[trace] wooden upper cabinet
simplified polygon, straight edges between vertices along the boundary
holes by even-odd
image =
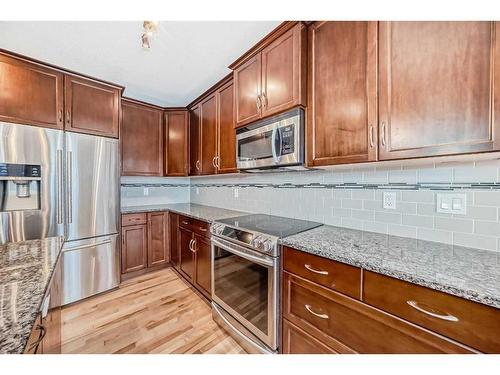
[[[64,75],[65,87],[64,95],[65,111],[65,129],[71,131],[101,136],[113,137],[118,138],[119,129],[120,107],[120,100],[121,92],[120,88],[80,77],[69,75]]]
[[[268,116],[278,113],[299,105],[305,105],[306,97],[306,87],[305,83],[306,71],[306,29],[302,23],[285,23],[267,37],[257,46],[248,52],[248,57],[244,57],[231,66],[233,70],[235,99],[235,125],[238,127]]]
[[[188,129],[189,125],[188,112],[185,110],[167,110],[165,113],[165,140],[164,144],[165,166],[165,176],[187,176],[189,167],[188,164]]]
[[[189,111],[189,144],[190,166],[189,175],[199,175],[201,172],[201,157],[200,153],[201,135],[201,106],[197,105]]]
[[[317,22],[310,26],[308,33],[309,42],[308,59],[309,57],[307,145],[307,162],[309,166],[316,166],[369,161],[377,158],[377,80],[376,72],[377,22]]]
[[[59,129],[63,129],[63,73],[38,64],[32,63],[0,53],[0,121],[40,126]]]
[[[121,139],[122,145],[122,175],[163,176],[163,111],[158,108],[136,102],[123,100],[122,105]]]
[[[236,122],[236,126],[240,126],[259,119],[261,115],[261,105],[262,105],[260,97],[261,91],[261,56],[259,52],[234,70],[235,102]]]
[[[201,137],[199,155],[200,153],[200,162],[201,174],[213,174],[216,172],[215,159],[217,148],[217,99],[215,93],[201,102]]]
[[[299,24],[288,31],[262,50],[262,89],[261,93],[262,111],[262,118],[271,115],[301,104],[305,104],[305,93],[306,86],[303,81],[305,77],[305,70],[306,66],[305,59],[306,44],[305,41],[306,33],[304,25]]]
[[[234,127],[234,113],[233,109],[234,89],[233,81],[231,81],[223,86],[217,91],[218,99],[218,131],[218,142],[217,173],[228,173],[236,171],[236,133]]]
[[[167,237],[168,233],[168,212],[153,212],[148,214],[148,229],[147,258],[148,267],[163,265],[170,261],[168,243]]]
[[[499,23],[491,22],[380,22],[379,27],[379,76],[380,82],[379,121],[380,141],[379,154],[381,160],[499,150],[500,146],[499,138],[500,130],[500,102],[496,91],[500,85],[500,39],[494,35]]]

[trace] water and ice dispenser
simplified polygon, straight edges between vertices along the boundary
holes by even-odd
[[[40,210],[41,200],[40,194],[41,190],[41,166],[28,164],[14,164],[0,163],[0,212],[10,211],[33,210]]]

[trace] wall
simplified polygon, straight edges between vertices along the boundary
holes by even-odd
[[[257,212],[316,221],[331,225],[402,236],[499,251],[500,229],[499,213],[500,201],[500,162],[497,154],[453,158],[443,158],[432,161],[425,160],[342,166],[317,171],[262,174],[254,175],[242,174],[226,176],[191,178],[190,202],[251,212]],[[440,214],[435,211],[436,192],[454,191],[467,193],[467,215]],[[388,190],[397,192],[397,206],[395,210],[382,209],[382,193]]]
[[[151,177],[121,177],[121,207],[126,207],[140,205],[153,205],[175,203],[182,203],[190,201],[189,186],[189,178],[173,178]],[[147,195],[144,193],[146,188]]]

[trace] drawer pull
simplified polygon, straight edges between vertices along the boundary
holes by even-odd
[[[314,273],[320,274],[323,275],[327,275],[329,274],[328,271],[317,270],[312,267],[312,266],[308,264],[304,264],[304,267],[308,270]]]
[[[186,221],[182,221],[182,224],[186,225],[190,224]]]
[[[448,321],[456,322],[460,320],[456,317],[452,315],[448,314],[444,315],[445,314],[438,314],[424,309],[424,308],[420,307],[416,301],[411,300],[407,301],[408,306],[409,305],[413,308],[427,315],[440,319]]]
[[[318,317],[322,319],[329,319],[329,316],[326,314],[321,314],[317,313],[312,310],[310,305],[306,304],[307,305],[304,305],[307,311],[314,315],[314,316]]]
[[[205,232],[207,231],[207,229],[202,227],[199,227],[200,231]]]

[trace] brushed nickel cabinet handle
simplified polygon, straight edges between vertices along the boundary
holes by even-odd
[[[314,273],[320,274],[323,275],[327,275],[329,274],[328,271],[321,270],[317,270],[312,267],[312,266],[308,264],[304,264],[304,267],[308,270]]]
[[[197,170],[200,170],[200,162],[201,161],[197,160],[195,166]]]
[[[381,136],[381,140],[382,146],[384,146],[385,148],[386,142],[386,126],[385,122],[382,122]]]
[[[262,92],[262,96],[263,100],[262,101],[262,105],[263,107],[267,107],[268,103],[268,101],[267,97],[266,92]]]
[[[369,133],[370,147],[373,148],[374,148],[375,144],[374,143],[374,129],[373,125],[370,125],[370,135]]]
[[[207,231],[207,229],[202,227],[199,227],[200,231],[205,232]]]
[[[190,224],[186,221],[182,221],[182,224],[186,225]]]
[[[216,161],[216,156],[214,156],[212,160],[212,164],[214,168],[217,168]]]
[[[448,321],[456,322],[460,320],[456,317],[452,315],[446,313],[444,314],[440,314],[436,313],[426,310],[417,304],[419,303],[410,299],[408,302],[407,300],[407,304],[418,311],[430,316],[440,319]]]
[[[58,121],[61,122],[63,121],[63,111],[61,108],[58,112]]]
[[[189,243],[188,247],[190,251],[193,251],[192,247],[193,239],[191,239]]]
[[[256,102],[257,110],[260,110],[262,106],[262,103],[260,95],[259,94],[256,98]]]
[[[216,156],[216,165],[219,170],[220,168],[220,156]]]
[[[191,240],[193,241],[191,251],[194,253],[196,253],[196,240],[194,239],[195,240]]]
[[[321,314],[317,313],[312,310],[311,305],[306,304],[304,305],[307,311],[313,315],[319,318],[324,319],[329,319],[329,316],[326,314]]]
[[[71,120],[71,112],[68,110],[67,109],[66,116],[66,120],[67,124],[70,124]]]

